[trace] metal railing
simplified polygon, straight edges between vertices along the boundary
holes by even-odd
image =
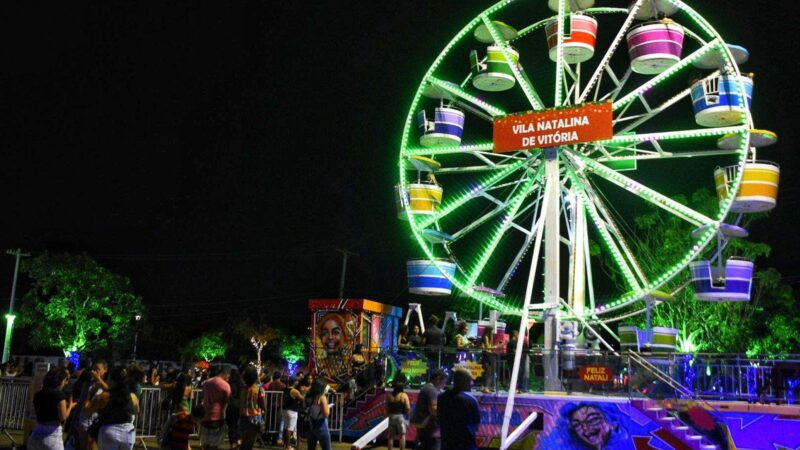
[[[4,377],[0,379],[0,430],[21,430],[23,429],[29,394],[31,380],[29,377],[19,378]]]

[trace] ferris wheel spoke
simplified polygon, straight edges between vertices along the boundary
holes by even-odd
[[[619,146],[602,146],[596,145],[597,149],[600,154],[594,159],[601,163],[617,162],[637,160],[650,160],[665,159],[688,158],[717,156],[734,155],[738,153],[739,149],[714,149],[680,152],[669,152],[653,150],[653,151],[641,149],[635,147]]]
[[[649,111],[639,117],[635,118],[635,121],[621,129],[618,133],[623,133],[634,130],[641,125],[657,116],[681,100],[691,95],[691,88],[687,88],[682,91],[655,108],[646,107]],[[720,75],[720,71],[716,71],[703,79],[706,80],[713,79]],[[614,120],[615,124],[625,119],[620,116]]]
[[[481,15],[484,24],[490,33],[496,46],[500,49],[517,82],[534,110],[543,110],[545,107],[539,95],[536,91],[520,63],[515,62],[509,50],[509,46],[499,30],[486,14]]]
[[[480,193],[480,197],[485,198],[496,205],[492,210],[470,223],[461,229],[451,234],[455,242],[478,228],[489,220],[505,212],[511,207],[516,196],[521,195],[527,196],[531,192],[525,193],[520,189],[522,185],[527,183],[531,178],[522,177],[518,180],[496,186],[497,188],[513,186],[514,187],[504,200],[499,199],[490,193],[490,188]],[[531,177],[535,179],[539,173],[537,172]]]
[[[720,42],[718,39],[714,39],[709,42],[677,63],[636,88],[613,104],[613,109],[615,112],[625,107],[638,98],[667,80],[674,74],[686,67],[709,52],[717,48]]]
[[[626,257],[642,285],[647,285],[648,281],[638,261],[633,254],[630,246],[624,237],[620,228],[611,214],[600,195],[585,177],[579,176],[584,185],[584,189],[588,196],[594,204],[602,219],[608,227],[612,236],[615,238],[621,250]]]
[[[467,103],[476,107],[484,111],[493,117],[505,114],[505,111],[469,93],[463,89],[457,84],[441,80],[433,76],[428,76],[426,80],[429,83],[453,95]]]
[[[610,99],[612,102],[616,100],[617,96],[620,94],[633,72],[630,65],[626,70],[622,77],[623,78],[618,78],[609,65],[606,69],[606,72],[616,87],[599,99],[598,100],[600,83],[597,84],[597,88],[595,91],[594,101],[599,102],[605,101]]]
[[[467,274],[467,286],[473,286],[483,270],[508,229],[511,228],[510,223],[516,215],[525,200],[534,190],[541,181],[541,171],[539,171],[537,176],[531,177],[513,197],[508,200],[507,215],[505,219],[495,228],[487,244],[473,266],[469,270]]]
[[[634,180],[621,174],[614,170],[581,154],[568,152],[571,161],[579,170],[584,167],[599,176],[652,204],[661,208],[684,220],[697,226],[715,224],[718,222],[701,213],[681,204]]]
[[[416,147],[404,148],[401,153],[401,155],[406,157],[415,155],[420,156],[442,155],[455,154],[464,154],[478,152],[491,152],[494,147],[492,142],[478,144],[457,146],[437,147]]]
[[[566,17],[566,0],[558,0],[557,25],[557,40],[556,45],[557,51],[555,77],[554,107],[562,106],[562,95],[564,72],[564,63],[563,50],[565,37],[564,34],[565,30],[564,28]]]
[[[435,214],[416,220],[417,226],[423,229],[428,227],[452,213],[473,199],[480,196],[482,192],[490,188],[522,168],[528,166],[529,161],[517,161],[479,181],[475,186],[461,193],[456,195]]]
[[[591,199],[586,190],[587,184],[583,183],[578,176],[575,170],[568,163],[567,172],[576,193],[582,198],[584,206],[603,242],[611,254],[612,258],[625,279],[626,284],[630,289],[635,291],[641,289],[639,282],[632,268],[629,264],[609,230],[609,226],[603,219],[599,213],[595,202]]]
[[[606,146],[615,146],[627,144],[634,144],[644,142],[660,142],[673,140],[696,139],[701,139],[716,136],[723,136],[729,134],[736,133],[740,134],[748,131],[749,127],[744,125],[727,127],[695,129],[667,132],[635,134],[618,134],[610,139],[595,142],[596,145]]]
[[[578,104],[584,102],[594,86],[599,80],[605,70],[609,67],[612,57],[622,41],[635,18],[635,15],[645,0],[637,0],[632,6],[625,21],[609,47],[592,75],[587,82],[581,95],[576,103]]]

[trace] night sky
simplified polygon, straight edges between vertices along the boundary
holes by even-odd
[[[194,322],[210,328],[219,317],[254,308],[285,311],[295,328],[305,328],[308,297],[337,296],[343,248],[358,253],[349,263],[346,293],[401,305],[407,300],[404,260],[416,254],[406,225],[396,219],[393,192],[401,128],[415,89],[428,66],[452,36],[491,2],[436,1],[378,2],[312,2],[307,0],[246,2],[111,2],[53,2],[47,8],[3,5],[0,13],[7,20],[0,73],[0,136],[4,218],[0,232],[0,249],[86,253],[130,279],[149,307],[152,323]],[[763,11],[768,2],[692,2],[730,42],[747,46],[752,57],[743,70],[757,73],[753,112],[757,126],[778,132],[779,144],[759,154],[781,163],[783,176],[778,208],[752,230],[752,237],[773,244],[773,256],[759,265],[776,267],[787,277],[800,277],[794,262],[800,243],[794,234],[798,189],[797,127],[794,108],[800,101],[796,87],[798,45],[795,37],[778,34],[780,15]],[[0,306],[6,305],[13,272],[13,257],[0,257]],[[23,278],[18,297],[27,290]]]

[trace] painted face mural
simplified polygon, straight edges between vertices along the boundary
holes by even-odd
[[[614,428],[606,419],[602,411],[593,406],[583,406],[573,411],[570,418],[570,426],[573,433],[584,443],[588,445],[592,448],[601,449],[607,442]]]
[[[343,346],[344,326],[343,322],[339,316],[334,314],[328,314],[320,326],[320,337],[323,347],[326,351],[331,353],[339,351]]]

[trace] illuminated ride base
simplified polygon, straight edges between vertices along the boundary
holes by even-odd
[[[504,0],[482,12],[455,35],[427,70],[415,94],[404,124],[398,164],[399,182],[395,188],[399,217],[407,221],[420,252],[407,264],[411,294],[447,296],[456,288],[461,294],[457,301],[474,301],[505,316],[519,316],[521,336],[532,319],[544,324],[543,391],[563,393],[564,354],[592,337],[610,351],[620,348],[602,336],[620,341],[625,349],[670,352],[680,336],[671,328],[620,329],[618,334],[610,325],[658,306],[680,285],[672,279],[688,269],[698,299],[717,302],[749,301],[752,282],[752,263],[723,252],[728,241],[748,234],[738,226],[742,215],[775,207],[780,170],[775,163],[757,159],[757,149],[777,142],[775,133],[756,129],[749,109],[753,98],[753,76],[738,69],[750,56],[745,48],[726,43],[710,23],[687,4],[678,0],[635,0],[626,7],[592,0]],[[652,208],[659,208],[675,218],[689,242],[660,242],[657,249],[634,231],[633,217]],[[520,436],[513,424],[521,354],[520,342],[510,371],[510,394],[504,397],[499,447],[508,449]],[[714,180],[719,201],[712,211],[698,211],[672,198],[709,187]],[[663,377],[656,361],[633,354],[637,364]],[[667,263],[653,263],[651,256],[663,246],[675,257]]]

